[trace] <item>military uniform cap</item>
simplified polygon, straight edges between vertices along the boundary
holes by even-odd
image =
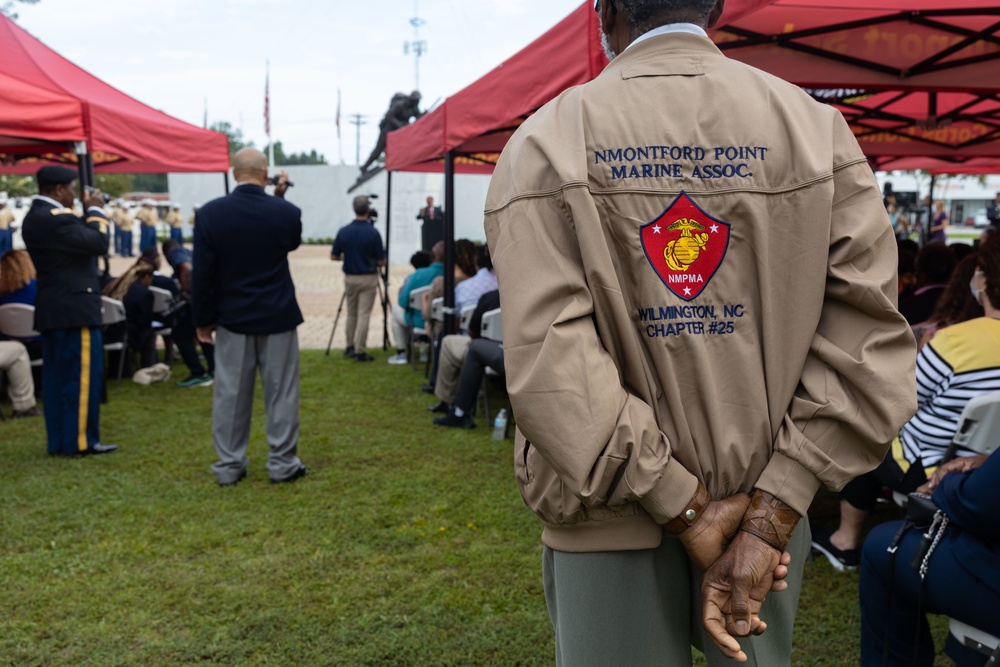
[[[78,179],[78,173],[72,169],[67,167],[54,165],[40,168],[35,176],[40,187],[54,185],[69,184]]]

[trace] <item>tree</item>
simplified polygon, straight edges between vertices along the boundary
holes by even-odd
[[[5,0],[0,3],[0,14],[1,14],[15,20],[19,17],[14,11],[15,2],[32,5],[37,3],[40,0]]]
[[[97,187],[103,192],[113,197],[119,197],[124,194],[134,190],[132,179],[129,175],[121,174],[97,174],[95,177]]]
[[[307,153],[306,152],[289,154],[285,154],[281,140],[274,142],[274,161],[276,166],[317,165],[324,165],[328,163],[324,155],[320,154],[314,149]],[[263,149],[264,154],[269,155],[270,144]]]
[[[169,191],[168,182],[168,178],[166,174],[136,174],[131,176],[131,191],[135,192],[166,193]]]
[[[35,180],[32,176],[20,175],[4,175],[0,174],[0,192],[7,192],[10,197],[25,196],[30,196],[37,193],[37,189]]]
[[[209,125],[209,129],[215,131],[223,133],[227,135],[229,142],[230,159],[232,160],[236,153],[244,147],[250,147],[254,146],[253,141],[244,141],[242,130],[233,127],[231,123],[227,121],[218,121]]]

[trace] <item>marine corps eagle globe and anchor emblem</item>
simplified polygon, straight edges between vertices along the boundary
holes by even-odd
[[[642,246],[648,260],[668,289],[682,300],[689,301],[700,295],[720,266],[728,249],[731,228],[730,224],[712,217],[698,206],[683,190],[660,216],[640,228]]]

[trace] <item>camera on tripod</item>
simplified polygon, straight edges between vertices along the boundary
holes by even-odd
[[[378,213],[377,209],[369,204],[369,222],[374,225],[378,219]],[[369,200],[373,200],[378,198],[380,196],[376,193],[370,193],[365,195]]]

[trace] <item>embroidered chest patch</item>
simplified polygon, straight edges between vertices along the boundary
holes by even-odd
[[[700,295],[721,265],[727,251],[730,238],[730,224],[711,216],[703,210],[685,193],[681,193],[658,218],[640,228],[641,242],[648,261],[670,291],[683,300],[689,301]]]

